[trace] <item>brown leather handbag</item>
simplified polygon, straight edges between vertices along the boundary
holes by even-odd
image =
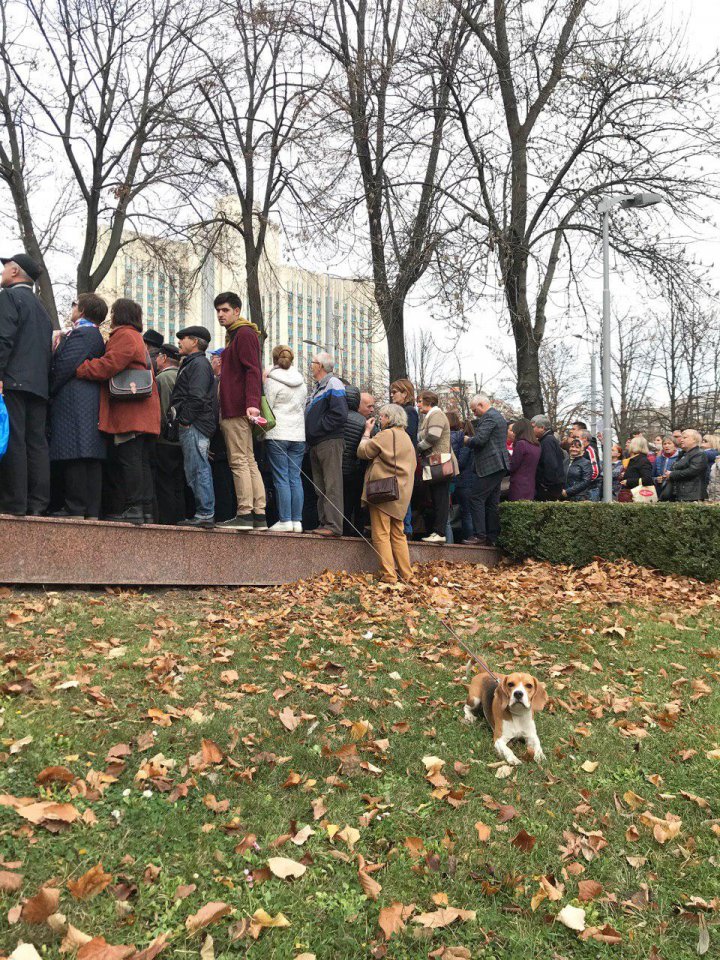
[[[397,475],[396,444],[394,430],[392,430],[393,442],[394,476],[381,479],[366,481],[365,498],[369,504],[378,504],[396,501],[400,499]]]
[[[431,484],[435,484],[449,481],[453,479],[457,472],[455,468],[455,460],[451,452],[450,454],[432,454],[422,459],[423,476],[423,480]]]

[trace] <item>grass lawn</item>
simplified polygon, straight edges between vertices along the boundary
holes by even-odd
[[[533,563],[489,572],[471,567],[425,567],[414,591],[384,590],[364,577],[328,576],[286,588],[198,591],[55,593],[4,591],[0,599],[0,957],[30,942],[42,956],[102,960],[162,957],[362,958],[598,958],[673,960],[718,949],[720,901],[720,594],[718,586],[653,575],[628,565],[595,564],[581,571]],[[548,762],[503,768],[484,724],[461,723],[466,657],[438,623],[442,616],[498,671],[529,670],[546,683],[551,700],[537,724]],[[569,929],[557,916],[583,919],[585,931]]]

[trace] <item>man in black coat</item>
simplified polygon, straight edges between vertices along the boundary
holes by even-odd
[[[212,475],[209,459],[210,440],[216,428],[216,419],[214,407],[215,379],[210,362],[205,355],[211,336],[206,328],[199,326],[190,326],[178,332],[179,349],[183,358],[171,396],[170,401],[179,429],[179,438],[183,456],[186,479],[195,496],[196,512],[194,517],[181,521],[179,525],[210,528],[215,524],[215,500]]]
[[[507,422],[500,412],[492,406],[488,397],[479,393],[470,401],[470,408],[477,419],[473,423],[474,433],[473,437],[465,437],[464,443],[473,450],[475,471],[470,494],[470,507],[476,536],[464,542],[479,545],[495,545],[500,532],[499,508],[502,478],[509,472],[509,455],[507,449]]]
[[[552,424],[547,416],[540,414],[532,418],[531,422],[533,426],[535,435],[539,440],[541,451],[536,473],[536,501],[557,501],[562,499],[565,482],[565,467],[562,449],[552,430]]]
[[[0,392],[4,397],[9,417],[10,431],[8,450],[0,462],[0,513],[19,515],[40,515],[47,509],[50,497],[50,468],[46,426],[53,330],[52,323],[44,307],[33,291],[33,285],[43,271],[27,254],[19,254],[10,258],[0,259],[3,266],[0,283]]]
[[[704,500],[707,494],[706,476],[707,466],[707,458],[704,451],[700,446],[702,439],[700,432],[690,429],[682,431],[681,442],[683,456],[678,459],[670,471],[665,473],[664,477],[669,481],[669,499],[686,502],[692,502]]]

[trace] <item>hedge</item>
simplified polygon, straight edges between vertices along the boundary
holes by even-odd
[[[498,545],[511,557],[516,559],[533,558],[557,563],[581,566],[600,558],[609,560],[624,559],[671,574],[681,574],[707,581],[720,579],[720,504],[682,503],[635,504],[571,503],[546,503],[519,501],[501,503],[501,535]]]

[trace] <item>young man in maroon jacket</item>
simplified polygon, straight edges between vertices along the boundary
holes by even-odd
[[[228,460],[233,476],[237,502],[237,516],[219,525],[245,530],[254,529],[267,530],[265,511],[266,503],[265,488],[254,456],[251,418],[260,416],[262,381],[259,335],[257,326],[241,317],[241,301],[237,293],[227,292],[218,295],[213,301],[218,321],[226,330],[226,347],[223,354],[219,394],[220,400],[220,425],[227,449]]]

